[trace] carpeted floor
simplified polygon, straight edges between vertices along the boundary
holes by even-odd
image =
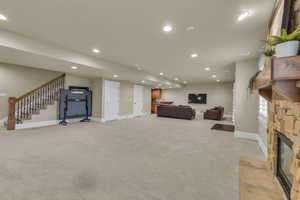
[[[184,200],[239,200],[239,156],[263,157],[256,142],[234,138],[233,134],[219,134],[220,131],[209,130],[215,122],[199,120],[191,121],[163,118],[157,118],[152,116],[133,119],[103,123],[73,124],[68,127],[57,126],[18,131],[0,134],[0,200],[7,200]]]

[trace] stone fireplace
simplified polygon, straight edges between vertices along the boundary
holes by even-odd
[[[300,103],[295,103],[291,101],[284,100],[278,96],[273,92],[273,100],[269,104],[268,139],[268,164],[270,168],[273,172],[275,176],[277,176],[278,180],[286,194],[287,198],[293,200],[300,200]]]

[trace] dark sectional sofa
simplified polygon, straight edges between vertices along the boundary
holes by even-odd
[[[194,108],[193,110],[190,106],[186,106],[164,105],[159,105],[157,108],[157,116],[160,117],[165,117],[181,119],[186,119],[191,120],[195,119],[195,113],[196,115]]]

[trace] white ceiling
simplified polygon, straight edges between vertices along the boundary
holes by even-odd
[[[164,72],[166,78],[171,80],[177,77],[182,81],[186,80],[190,82],[205,82],[216,81],[210,76],[215,73],[220,81],[234,81],[234,61],[256,56],[263,45],[262,41],[265,37],[267,23],[273,6],[274,0],[156,0],[91,0],[87,1],[81,0],[51,0],[47,1],[35,0],[0,0],[0,13],[8,17],[8,21],[0,23],[0,28],[42,41],[50,42],[65,48],[136,68],[136,64],[140,65],[145,71],[155,75]],[[237,18],[244,9],[250,9],[254,14],[242,22],[238,22]],[[161,29],[164,24],[170,24],[175,27],[172,33],[164,33]],[[94,48],[99,48],[103,53],[96,55],[90,51]],[[192,60],[189,55],[195,52],[200,56]],[[185,31],[188,26],[193,26],[197,29],[190,31]],[[251,52],[250,56],[241,56],[240,53]],[[203,69],[208,66],[212,69],[209,73]]]

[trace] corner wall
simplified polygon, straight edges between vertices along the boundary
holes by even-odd
[[[0,99],[0,120],[7,116],[8,112],[8,97],[18,97],[26,93],[55,78],[62,74],[61,72],[50,71],[33,68],[17,65],[8,64],[4,63],[0,63],[0,94],[1,92]]]
[[[256,59],[251,59],[243,61],[236,62],[235,80],[234,87],[234,119],[236,128],[236,132],[237,131],[252,133],[258,133],[258,111],[259,99],[257,91],[255,91],[251,94],[248,89],[249,81],[254,74],[258,71],[258,58],[254,58]]]

